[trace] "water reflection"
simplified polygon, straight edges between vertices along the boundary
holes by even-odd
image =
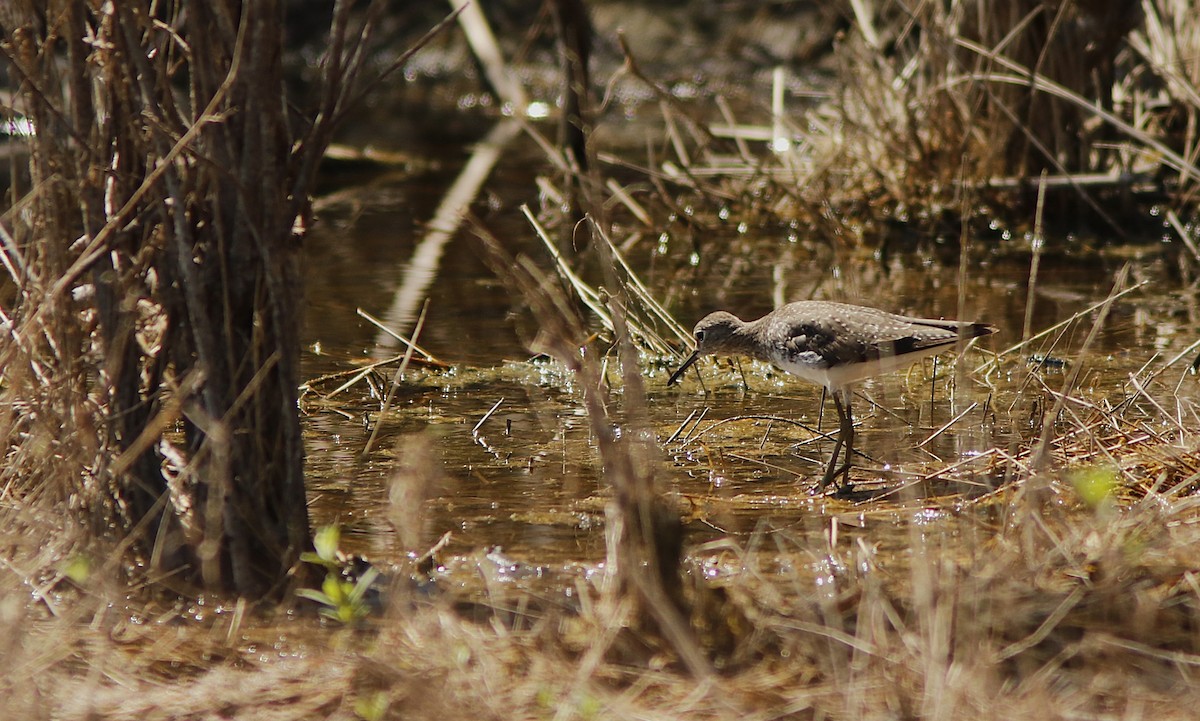
[[[662,450],[655,476],[678,499],[703,574],[734,573],[728,556],[782,543],[790,549],[871,548],[873,553],[904,552],[912,528],[948,539],[990,522],[987,507],[968,502],[1003,490],[1065,381],[1064,369],[1083,362],[1075,402],[1066,404],[1062,428],[1096,428],[1094,439],[1065,437],[1064,443],[1093,443],[1118,424],[1142,423],[1156,432],[1171,431],[1158,407],[1165,391],[1174,394],[1169,414],[1190,412],[1195,383],[1185,374],[1197,319],[1196,303],[1171,296],[1166,272],[1148,261],[1134,271],[1155,283],[1115,303],[1088,359],[1076,356],[1094,316],[1093,312],[990,366],[987,351],[971,352],[955,366],[944,360],[866,382],[858,388],[859,447],[865,454],[849,499],[808,496],[832,445],[816,431],[834,431],[833,413],[822,417],[821,391],[764,365],[723,363],[705,368],[706,392],[693,382],[682,391],[664,386],[672,359],[644,358],[650,420]],[[360,457],[372,425],[379,422],[379,395],[395,366],[380,374],[374,392],[363,382],[328,404],[320,400],[334,385],[322,384],[304,399],[313,521],[346,525],[348,544],[384,563],[407,552],[397,535],[391,488],[408,438],[423,439],[443,481],[422,502],[420,543],[430,544],[449,530],[445,573],[490,564],[489,580],[541,581],[551,566],[570,578],[603,562],[606,487],[600,478],[593,439],[571,376],[548,360],[529,361],[522,339],[534,335],[520,299],[512,299],[472,250],[474,240],[460,232],[447,238],[437,277],[428,285],[429,314],[419,342],[451,369],[415,366],[408,371],[383,426],[383,441],[366,459]],[[1027,265],[998,259],[967,269],[832,254],[826,249],[756,237],[751,232],[702,239],[702,262],[689,264],[694,238],[659,255],[656,237],[624,250],[650,289],[686,325],[716,307],[755,317],[785,299],[827,297],[925,316],[974,317],[1002,328],[989,344],[993,352],[1018,342],[1025,317]],[[384,315],[393,303],[428,219],[457,173],[448,168],[371,189],[375,200],[361,208],[328,211],[308,246],[309,287],[308,346],[323,349],[304,358],[307,377],[345,370],[377,353],[377,333],[355,310]],[[533,183],[535,149],[521,137],[500,160],[479,211],[511,250],[544,260],[536,239],[516,209]],[[1043,257],[1030,324],[1036,332],[1086,310],[1108,294],[1113,270],[1103,265]],[[741,244],[747,251],[706,260],[717,242]],[[845,569],[812,566],[802,572],[833,580]],[[609,373],[615,405],[622,399],[615,373]],[[754,562],[785,563],[774,552]]]

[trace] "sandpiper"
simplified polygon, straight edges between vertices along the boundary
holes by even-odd
[[[697,347],[667,382],[672,386],[701,356],[713,354],[744,355],[762,360],[812,383],[824,386],[833,397],[841,430],[819,489],[823,489],[840,476],[846,481],[852,464],[854,429],[850,403],[852,383],[905,367],[919,359],[954,348],[959,342],[996,332],[994,327],[982,323],[910,317],[867,307],[826,301],[798,301],[783,306],[749,323],[725,311],[712,312],[697,323],[693,331]],[[845,462],[838,467],[838,455],[845,448]]]

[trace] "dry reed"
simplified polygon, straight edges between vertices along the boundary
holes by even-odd
[[[264,619],[265,638],[236,606],[203,621],[183,619],[183,611],[128,599],[128,589],[64,564],[84,536],[71,510],[71,485],[47,483],[4,495],[6,573],[0,574],[3,708],[10,717],[139,719],[206,718],[740,718],[1190,718],[1200,695],[1194,680],[1200,661],[1200,594],[1194,550],[1200,539],[1200,457],[1194,440],[1195,408],[1189,396],[1162,380],[1184,354],[1150,367],[1113,402],[1085,398],[1073,383],[1043,391],[1056,411],[1043,420],[1043,446],[1059,461],[1036,494],[1023,491],[1035,435],[1024,437],[1015,457],[999,451],[991,457],[1017,482],[979,498],[899,498],[848,511],[828,527],[773,528],[692,548],[684,560],[654,550],[654,526],[667,520],[647,468],[653,450],[614,438],[615,422],[645,429],[631,337],[654,355],[663,351],[653,325],[674,329],[631,277],[611,284],[621,302],[606,302],[582,280],[570,284],[622,346],[628,408],[613,413],[593,361],[578,354],[586,332],[574,305],[533,265],[504,261],[521,293],[537,306],[547,348],[584,378],[585,400],[607,473],[625,507],[613,526],[625,523],[623,591],[580,581],[568,609],[494,586],[482,598],[418,600],[400,593],[395,608],[363,629],[332,632],[295,621]],[[897,217],[955,208],[963,176],[976,183],[1013,159],[1012,143],[998,144],[1004,159],[981,152],[969,160],[980,169],[963,174],[964,148],[976,143],[982,105],[1003,105],[1001,96],[944,98],[945,89],[982,79],[984,70],[963,70],[963,56],[997,60],[999,48],[964,51],[936,24],[915,41],[934,63],[896,64],[876,47],[847,66],[866,70],[859,85],[811,119],[821,133],[805,138],[813,162],[755,166],[749,174],[705,177],[682,130],[671,132],[684,171],[656,175],[665,206],[670,182],[723,198],[748,196],[748,186],[776,184],[779,209],[865,237],[817,209],[816,193],[840,209]],[[97,436],[97,406],[73,350],[88,346],[77,310],[63,299],[40,312],[46,326],[6,322],[4,367],[6,463],[40,478],[77,478],[105,449],[80,442]],[[1179,64],[1195,34],[1179,33],[1169,53],[1158,35],[1169,24],[1194,30],[1178,3],[1144,3],[1153,16],[1141,55],[1153,55],[1191,128],[1199,106],[1189,96],[1194,67]],[[1187,136],[1176,189],[1184,202],[1194,184],[1195,137]],[[1012,125],[1008,140],[1033,147],[1062,140],[1027,136],[1030,124],[1003,113],[990,120]],[[22,292],[38,300],[51,277],[14,277]],[[44,261],[61,272],[72,261],[66,255]],[[60,437],[66,424],[80,431],[72,444]],[[903,553],[883,553],[885,543],[903,544]],[[658,625],[636,618],[638,603]],[[599,232],[593,246],[612,249]],[[48,179],[37,193],[56,192]],[[409,529],[419,525],[403,507]]]

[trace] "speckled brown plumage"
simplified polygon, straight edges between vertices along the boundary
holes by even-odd
[[[725,311],[714,312],[695,324],[696,349],[668,381],[669,385],[678,381],[686,370],[705,354],[744,355],[767,361],[788,372],[831,390],[841,423],[841,433],[820,489],[828,485],[835,477],[848,475],[854,433],[850,405],[849,385],[866,378],[903,368],[919,359],[949,349],[962,342],[994,332],[995,328],[983,323],[909,317],[863,306],[821,301],[803,301],[787,304],[756,320],[746,322]],[[845,444],[847,462],[840,468],[836,468],[837,454]]]

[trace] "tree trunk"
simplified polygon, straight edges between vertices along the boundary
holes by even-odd
[[[283,12],[280,0],[87,3],[55,0],[43,12],[22,1],[0,9],[13,85],[38,131],[32,142],[32,223],[19,229],[29,275],[13,320],[43,345],[25,349],[74,386],[74,407],[63,416],[84,414],[99,430],[99,445],[70,496],[86,503],[96,528],[125,528],[154,570],[216,590],[258,597],[277,589],[309,541],[297,396],[299,382],[300,222],[313,169],[328,136],[301,136],[290,126],[281,67]]]

